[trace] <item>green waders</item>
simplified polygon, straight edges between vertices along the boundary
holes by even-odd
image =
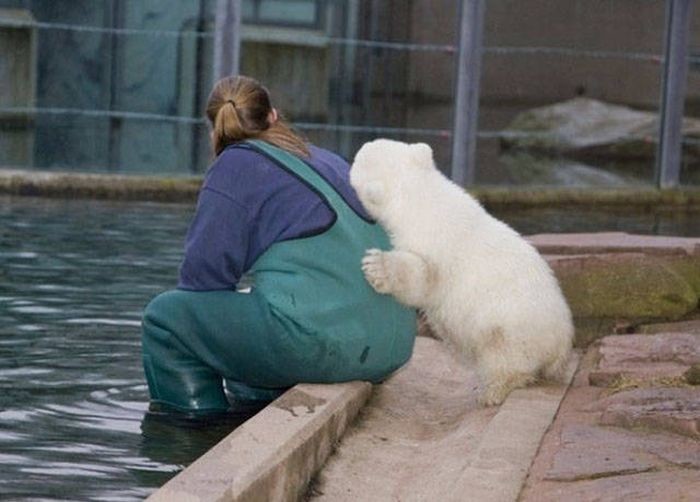
[[[152,402],[188,412],[221,412],[230,407],[222,383],[239,400],[271,400],[283,390],[297,383],[331,383],[355,380],[381,381],[410,358],[416,331],[415,311],[399,305],[391,296],[377,294],[367,283],[361,271],[361,260],[368,248],[389,248],[388,238],[379,225],[367,222],[357,215],[328,183],[303,161],[280,149],[262,141],[248,141],[250,147],[269,157],[325,198],[338,217],[330,229],[318,235],[275,243],[255,263],[250,271],[254,282],[250,293],[227,291],[198,292],[174,290],[159,295],[146,308],[143,321],[143,360]]]

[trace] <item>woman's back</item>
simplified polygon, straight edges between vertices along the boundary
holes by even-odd
[[[201,190],[196,215],[187,235],[184,259],[180,269],[179,288],[190,290],[214,290],[234,288],[241,276],[250,269],[255,261],[274,243],[318,234],[328,229],[335,220],[335,213],[315,190],[268,157],[244,143],[228,146],[218,157],[208,172]],[[303,160],[329,183],[360,218],[370,221],[349,183],[349,164],[339,156],[321,148],[311,146],[309,158]]]

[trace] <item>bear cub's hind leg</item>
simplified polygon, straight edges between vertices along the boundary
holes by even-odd
[[[412,252],[399,250],[383,251],[376,249],[369,249],[362,261],[362,269],[370,285],[379,293],[392,295],[405,305],[413,307],[425,307],[427,298],[435,281],[435,271],[424,258]]]

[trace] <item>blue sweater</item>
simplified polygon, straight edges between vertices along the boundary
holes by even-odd
[[[245,145],[231,145],[221,153],[207,172],[198,200],[196,212],[187,234],[184,259],[181,265],[178,288],[199,291],[233,289],[240,278],[269,247],[276,242],[309,236],[324,232],[335,222],[335,214],[321,197],[312,189],[271,159]],[[334,187],[344,200],[363,218],[369,219],[349,182],[349,165],[341,157],[321,148],[311,146],[308,164]]]

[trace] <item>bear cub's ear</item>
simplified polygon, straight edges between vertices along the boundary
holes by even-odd
[[[409,146],[410,153],[412,158],[417,166],[423,168],[429,168],[434,165],[433,158],[433,152],[430,146],[424,143],[414,143]]]

